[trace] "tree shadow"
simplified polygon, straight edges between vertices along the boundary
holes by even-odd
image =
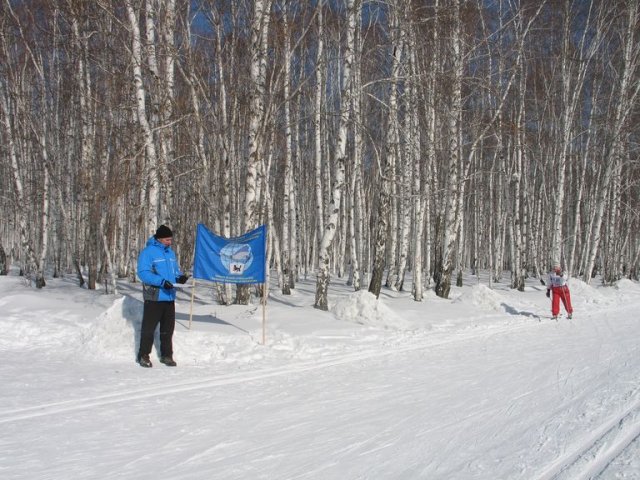
[[[219,318],[212,314],[204,315],[200,314],[200,315],[193,314],[191,318],[192,323],[198,322],[207,324],[227,326],[234,328],[242,332],[249,334],[249,331],[235,325]],[[189,321],[190,315],[187,313],[176,313],[176,324],[180,325],[186,329],[189,329]]]
[[[122,317],[132,328],[134,332],[133,353],[137,360],[137,355],[140,342],[140,334],[142,321],[143,309],[144,305],[142,301],[135,298],[125,293],[122,304]]]
[[[282,305],[294,308],[303,308],[307,306],[308,305],[301,305],[297,304],[292,301],[289,301],[282,297],[274,296],[270,296],[269,298],[269,302],[282,304]]]
[[[501,305],[505,310],[507,314],[522,316],[536,319],[541,322],[541,317],[536,313],[517,309],[503,302]]]

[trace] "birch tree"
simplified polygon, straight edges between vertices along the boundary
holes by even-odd
[[[587,20],[579,47],[582,51],[582,58],[578,57],[576,61],[572,39],[574,34],[571,24],[575,19],[571,9],[573,2],[569,0],[565,0],[563,5],[562,52],[560,66],[561,90],[561,120],[560,145],[553,184],[554,188],[553,231],[551,257],[548,262],[560,262],[563,257],[565,240],[563,227],[565,215],[563,210],[565,206],[566,190],[565,179],[568,166],[570,149],[575,136],[574,131],[575,118],[581,107],[582,93],[584,86],[587,67],[594,51],[584,53],[586,38],[586,32],[592,32],[595,36],[591,42],[594,47],[598,47],[599,28],[593,32],[588,23],[591,17],[591,7],[589,10]]]
[[[415,85],[415,41],[411,25],[406,25],[411,17],[406,6],[401,11],[403,21],[400,32],[401,38],[401,43],[404,53],[402,65],[405,91],[402,98],[405,108],[402,131],[404,132],[403,155],[404,160],[401,164],[401,174],[403,194],[400,201],[401,225],[398,276],[395,286],[395,290],[402,291],[404,287],[404,281],[409,262],[409,258],[412,242],[414,246],[412,250],[421,249],[422,225],[421,171],[420,167],[418,118],[417,109],[417,91]],[[421,253],[414,253],[414,281],[417,279],[418,285],[413,287],[414,299],[416,299],[417,289],[422,290],[422,258]]]
[[[600,182],[597,196],[595,216],[590,234],[590,250],[585,258],[583,280],[590,284],[592,272],[600,245],[600,238],[607,197],[614,173],[620,161],[619,153],[623,130],[632,109],[637,102],[640,89],[640,82],[632,80],[638,78],[640,67],[640,58],[637,54],[638,50],[638,41],[636,37],[636,28],[638,24],[639,4],[638,0],[630,0],[626,6],[621,44],[622,55],[621,70],[618,74],[619,83],[613,114],[610,125],[611,132],[607,142],[604,158],[602,160],[605,166]]]
[[[46,78],[44,63],[39,52],[30,46],[21,21],[8,1],[6,7],[25,49],[22,73],[14,72],[7,72],[6,79],[13,78],[16,86],[26,87],[29,83],[25,77],[30,73],[34,75],[36,81],[31,92],[13,92],[16,99],[12,104],[8,88],[4,81],[0,80],[0,111],[9,154],[14,195],[20,233],[21,247],[26,257],[26,270],[37,289],[45,286],[44,268],[47,257],[49,218],[49,170],[45,160],[42,171],[42,183],[31,193],[42,199],[39,224],[40,250],[38,255],[31,237],[37,238],[38,232],[29,227],[27,207],[27,195],[22,177],[27,170],[26,157],[30,149],[22,143],[16,129],[15,120],[12,124],[12,118],[17,119],[21,112],[26,124],[36,125],[40,124],[40,132],[33,126],[32,131],[40,140],[40,144],[44,148],[38,153],[46,155],[41,158],[46,160],[46,156],[47,120]],[[34,111],[40,110],[41,114],[39,118],[28,119],[31,114],[26,95],[40,102],[39,106],[31,106]],[[8,65],[13,63],[8,61],[10,57],[10,49],[5,40],[11,36],[3,32],[2,50]]]
[[[407,158],[411,164],[413,180],[411,187],[413,204],[412,209],[413,237],[413,270],[412,295],[415,301],[422,302],[424,290],[423,273],[423,244],[424,222],[423,193],[423,171],[421,159],[418,107],[418,90],[416,82],[418,71],[416,55],[416,29],[412,26],[409,32],[408,50],[409,54],[409,70],[411,79],[409,83],[408,108],[408,127]]]
[[[145,230],[148,234],[154,232],[158,225],[159,215],[159,184],[158,157],[153,133],[148,119],[146,102],[147,92],[143,80],[143,72],[142,43],[138,15],[131,0],[125,0],[131,34],[131,53],[133,80],[135,88],[136,110],[138,122],[142,131],[146,156],[145,161],[145,168],[144,185],[141,192],[146,200],[146,207],[144,211],[144,220]]]
[[[291,75],[291,57],[290,34],[287,7],[285,3],[282,7],[282,13],[284,29],[284,115],[285,145],[283,175],[282,225],[282,242],[284,246],[282,253],[282,266],[285,277],[282,290],[283,294],[290,295],[293,282],[293,277],[291,259],[292,248],[291,234],[292,230],[296,226],[291,216],[294,211],[293,200],[292,152],[291,97],[290,79]]]
[[[391,55],[391,63],[390,90],[388,103],[389,113],[385,154],[382,158],[380,168],[380,184],[377,213],[376,227],[374,239],[372,275],[368,291],[379,297],[385,268],[388,264],[385,260],[386,255],[387,239],[396,235],[396,231],[390,226],[391,204],[392,185],[394,181],[394,169],[399,147],[398,100],[398,79],[401,59],[402,45],[399,38],[397,18],[397,12],[391,12],[391,27],[392,33],[396,39],[392,46]]]
[[[356,64],[353,70],[353,77],[354,93],[352,97],[352,114],[354,119],[353,158],[350,175],[349,192],[347,200],[348,206],[350,265],[349,278],[347,284],[352,285],[355,291],[359,291],[361,287],[361,262],[363,247],[363,235],[362,190],[363,175],[362,169],[363,142],[361,125],[363,121],[362,114],[362,74],[361,70],[362,56],[362,30],[360,22],[356,22],[356,28],[354,42],[355,49],[354,58]]]
[[[448,298],[451,286],[451,277],[453,265],[453,255],[455,247],[458,223],[460,213],[458,209],[459,199],[461,194],[460,173],[460,120],[462,104],[462,81],[463,67],[462,36],[460,17],[460,0],[453,0],[451,7],[451,29],[449,57],[451,62],[451,89],[449,110],[447,114],[448,140],[448,156],[446,189],[444,195],[444,214],[442,246],[442,253],[439,262],[439,270],[436,280],[435,291],[438,296]]]
[[[322,112],[324,83],[323,78],[323,72],[325,67],[324,56],[323,2],[319,1],[316,6],[318,11],[317,20],[317,33],[315,78],[314,99],[314,131],[315,135],[314,152],[314,169],[315,212],[316,234],[317,242],[315,251],[319,251],[324,233],[324,220],[323,169],[323,154],[322,147],[323,143]]]
[[[34,250],[29,239],[29,229],[26,215],[24,211],[25,199],[24,189],[19,167],[18,152],[10,119],[12,115],[9,106],[8,97],[5,88],[4,83],[0,80],[0,102],[5,138],[11,163],[12,180],[15,199],[15,203],[18,207],[16,213],[18,220],[21,242],[21,246],[26,256],[26,269],[34,276],[35,286],[40,289],[46,285],[42,265],[39,264]]]
[[[253,17],[251,25],[251,43],[250,52],[251,56],[250,73],[250,113],[248,139],[248,158],[245,175],[244,192],[243,230],[248,231],[257,226],[257,178],[261,160],[260,157],[263,147],[260,127],[265,120],[266,59],[266,33],[268,29],[271,5],[271,0],[255,0],[253,7]],[[249,289],[243,285],[237,285],[236,304],[249,304]]]
[[[115,285],[115,275],[132,277],[141,240],[163,220],[182,233],[175,252],[188,270],[194,238],[191,226],[203,220],[230,238],[264,222],[269,224],[269,257],[281,289],[294,288],[299,268],[316,275],[316,307],[327,308],[329,277],[349,269],[347,282],[357,289],[384,271],[389,289],[401,289],[408,269],[413,272],[413,296],[417,301],[433,277],[440,295],[449,289],[453,272],[490,270],[489,284],[503,281],[503,272],[511,272],[510,286],[521,288],[529,274],[537,275],[552,260],[562,260],[570,273],[611,283],[640,270],[638,162],[638,0],[611,3],[562,1],[434,2],[302,2],[295,0],[165,2],[158,0],[32,2],[0,1],[0,135],[4,148],[0,149],[0,210],[4,256],[27,273],[77,274],[80,283]],[[233,301],[230,288],[217,287],[217,299],[225,305]],[[248,289],[240,288],[236,301],[249,302]],[[388,195],[388,215],[378,212]]]
[[[356,22],[359,17],[360,7],[360,0],[346,0],[346,13],[348,21],[345,34],[346,40],[343,52],[343,60],[341,80],[341,91],[338,133],[338,137],[334,153],[335,173],[333,180],[331,201],[328,209],[324,232],[318,254],[318,269],[316,285],[315,308],[328,311],[328,288],[330,280],[330,254],[329,249],[333,242],[336,232],[342,197],[342,191],[344,187],[347,135],[348,124],[351,110],[352,83],[352,65],[354,57],[354,45]]]

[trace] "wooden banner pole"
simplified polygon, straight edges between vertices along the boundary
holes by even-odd
[[[189,320],[189,325],[188,329],[191,330],[192,323],[193,307],[195,293],[196,287],[196,280],[197,279],[193,278],[192,292],[191,297],[190,311]]]
[[[266,299],[267,283],[263,284],[262,307],[263,318],[262,323],[262,344],[266,346]]]

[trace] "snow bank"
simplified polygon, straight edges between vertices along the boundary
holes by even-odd
[[[83,318],[71,309],[73,305],[64,300],[56,298],[48,291],[36,291],[37,294],[22,294],[5,296],[0,302],[3,312],[0,318],[0,329],[3,333],[0,337],[0,350],[21,350],[29,348],[59,349],[68,345],[77,345],[84,329],[89,328],[82,324]]]
[[[90,355],[94,355],[98,353],[104,357],[111,358],[120,358],[136,354],[139,337],[139,327],[142,318],[143,304],[139,301],[127,296],[115,299],[111,306],[96,319],[95,325],[86,335],[83,342],[85,351]]]
[[[485,285],[481,284],[477,284],[470,288],[472,289],[468,295],[461,295],[454,299],[452,303],[459,303],[465,305],[472,305],[480,307],[487,310],[500,311],[504,310],[504,298],[499,294]]]
[[[577,278],[569,278],[568,285],[570,289],[572,302],[575,306],[577,300],[587,304],[602,305],[608,305],[612,303],[611,298],[603,294],[599,289],[592,286]]]
[[[340,320],[371,326],[401,330],[411,328],[411,324],[399,316],[384,304],[382,300],[376,298],[375,295],[365,290],[360,290],[344,297],[331,308],[331,312]]]
[[[637,294],[640,290],[640,285],[639,283],[629,279],[624,278],[615,283],[615,288],[620,291],[626,293]]]

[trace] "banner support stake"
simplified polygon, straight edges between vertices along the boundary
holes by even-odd
[[[190,309],[189,320],[189,324],[188,329],[191,330],[192,323],[193,307],[195,293],[196,287],[196,280],[197,279],[193,278],[193,282],[191,298]]]
[[[266,298],[267,284],[266,281],[263,285],[262,304],[262,344],[266,346]]]

